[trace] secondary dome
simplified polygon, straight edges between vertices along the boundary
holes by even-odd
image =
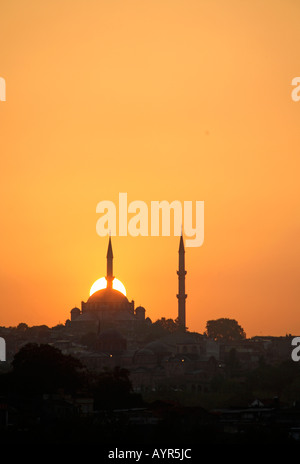
[[[106,288],[99,290],[94,293],[88,298],[87,303],[101,303],[106,304],[119,303],[129,303],[129,302],[126,296],[121,293],[121,292],[112,288]]]

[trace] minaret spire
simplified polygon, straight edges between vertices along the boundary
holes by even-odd
[[[113,254],[111,241],[111,237],[109,235],[109,240],[107,254],[107,273],[106,277],[107,283],[107,288],[112,288],[113,278],[114,280],[113,271]]]
[[[185,292],[185,278],[186,274],[185,265],[185,251],[182,233],[181,234],[179,248],[179,268],[177,272],[178,278],[178,292],[177,296],[178,300],[178,321],[182,329],[185,331],[186,327],[186,301],[187,295]]]

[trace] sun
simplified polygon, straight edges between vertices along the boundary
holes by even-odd
[[[107,287],[107,282],[104,276],[94,282],[90,290],[90,296],[97,291],[103,289]],[[121,281],[116,278],[114,278],[113,283],[113,289],[120,291],[120,292],[126,296],[126,291],[125,287]]]

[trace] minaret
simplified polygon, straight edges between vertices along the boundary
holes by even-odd
[[[185,252],[183,238],[182,233],[181,235],[179,249],[179,270],[177,271],[178,277],[178,292],[177,296],[178,300],[178,321],[184,332],[186,328],[186,301],[187,295],[185,292],[185,277],[186,273],[185,266]]]
[[[107,253],[107,273],[106,277],[107,283],[107,288],[112,288],[112,284],[114,279],[113,272],[113,254],[112,250],[111,237],[109,237],[109,241]]]

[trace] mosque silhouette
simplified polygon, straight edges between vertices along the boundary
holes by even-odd
[[[71,311],[71,318],[68,326],[77,331],[87,332],[88,331],[96,331],[101,332],[108,328],[122,329],[122,331],[129,332],[133,330],[137,330],[141,325],[151,323],[150,317],[146,317],[146,310],[142,305],[135,308],[133,300],[129,301],[127,297],[120,291],[113,287],[114,276],[113,273],[113,254],[111,236],[109,240],[106,258],[107,260],[106,287],[96,291],[91,295],[86,302],[81,301],[81,309],[75,306]],[[177,296],[178,302],[178,320],[184,331],[186,324],[186,307],[185,278],[186,274],[185,265],[185,252],[183,238],[181,234],[179,248],[179,268],[177,272],[178,276],[178,292]]]

